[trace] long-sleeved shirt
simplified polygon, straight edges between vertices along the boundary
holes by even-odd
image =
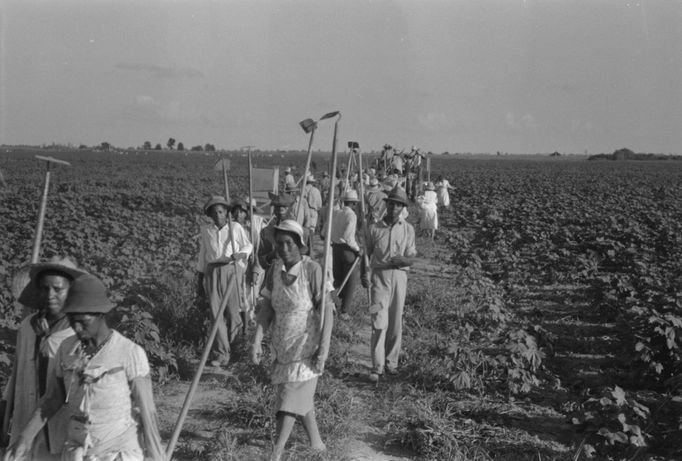
[[[285,182],[285,187],[290,188],[295,188],[296,186],[296,182],[292,174],[288,173],[285,176],[284,180]]]
[[[332,244],[346,244],[352,249],[359,252],[359,246],[356,238],[357,224],[357,217],[354,211],[350,207],[344,206],[333,211],[330,238]]]
[[[212,223],[202,228],[200,240],[200,247],[196,270],[205,274],[208,264],[213,263],[229,263],[233,254],[229,230],[229,226],[226,225],[219,229],[215,224]],[[232,227],[234,238],[234,254],[245,253],[248,257],[254,249],[247,232],[239,223],[233,222]],[[245,266],[245,261],[238,261],[244,268]]]
[[[397,256],[404,256],[411,257],[416,256],[415,237],[415,232],[413,226],[401,218],[395,224],[390,225],[384,220],[370,226],[369,233],[366,244],[367,252],[370,257],[370,266],[374,269],[384,269],[392,257]],[[401,270],[408,270],[407,266]]]
[[[379,189],[373,189],[366,192],[365,197],[366,211],[368,215],[368,220],[370,224],[375,223],[381,220],[385,214],[386,210],[385,198],[388,197],[386,193]]]

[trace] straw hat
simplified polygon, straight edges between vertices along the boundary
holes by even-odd
[[[232,210],[235,208],[239,208],[243,210],[244,212],[248,212],[248,206],[245,200],[244,200],[240,198],[236,198],[232,200],[230,208]]]
[[[211,207],[217,204],[223,205],[229,212],[230,208],[230,205],[224,197],[220,196],[212,196],[204,205],[203,209],[205,214],[208,215]]]
[[[348,189],[343,195],[341,200],[344,202],[357,202],[359,201],[358,194],[354,189]]]
[[[307,251],[307,247],[305,244],[305,239],[303,227],[297,221],[290,219],[283,220],[279,225],[274,227],[276,231],[281,231],[291,233],[298,237],[298,241],[297,243],[303,252]]]
[[[390,201],[403,204],[404,206],[408,206],[409,202],[405,190],[399,187],[394,187],[389,193],[387,197],[382,200]]]
[[[106,313],[112,310],[116,305],[109,300],[107,290],[102,281],[95,276],[90,274],[86,274],[75,280],[71,288],[64,306],[63,312],[68,314],[83,313]]]
[[[53,272],[58,272],[73,280],[85,274],[85,272],[77,268],[76,264],[72,260],[67,257],[53,257],[47,262],[34,264],[30,266],[29,275],[33,283],[37,284],[39,276],[43,273],[48,271]]]
[[[72,281],[88,273],[78,269],[75,263],[67,257],[54,256],[48,262],[32,264],[29,268],[28,273],[29,282],[23,288],[16,300],[24,306],[30,307],[35,309],[40,308],[38,300],[38,284],[40,277],[43,273],[50,272],[56,273],[65,277]]]
[[[292,169],[291,171],[291,167],[286,167],[284,171],[286,173],[291,173]]]
[[[369,186],[372,187],[377,187],[379,184],[379,182],[377,178],[375,177],[371,177],[369,182]]]
[[[289,207],[293,204],[294,200],[289,194],[281,194],[277,195],[269,192],[268,194],[271,202],[271,205],[276,207],[280,206]]]

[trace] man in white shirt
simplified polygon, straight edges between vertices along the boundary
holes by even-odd
[[[360,248],[356,238],[357,224],[357,217],[355,209],[359,201],[357,192],[350,188],[342,197],[343,206],[333,211],[330,237],[333,257],[333,269],[334,286],[338,289],[348,275],[348,280],[342,290],[337,294],[342,302],[340,310],[341,315],[347,314],[352,302],[355,290],[359,281],[358,270],[358,265],[354,265],[360,254]]]
[[[289,190],[294,189],[297,187],[296,182],[292,173],[292,171],[290,167],[288,167],[284,170],[285,174],[284,180],[285,184],[285,190]]]
[[[320,191],[316,186],[317,182],[313,175],[309,175],[304,192],[305,201],[302,203],[305,208],[304,227],[308,232],[308,237],[309,241],[305,243],[312,249],[313,240],[318,223],[319,212],[322,207],[322,199]]]
[[[246,261],[253,249],[247,231],[238,223],[232,222],[232,236],[228,225],[229,204],[222,196],[212,196],[203,207],[205,213],[213,222],[201,228],[200,247],[196,269],[198,273],[198,288],[200,295],[208,299],[214,322],[222,302],[226,299],[227,305],[224,316],[218,322],[218,331],[216,339],[216,358],[210,363],[214,366],[225,366],[229,363],[230,345],[237,337],[243,324],[240,312],[241,301],[238,295],[237,282],[241,280],[246,269]]]

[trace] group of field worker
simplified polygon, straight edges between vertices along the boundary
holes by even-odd
[[[260,216],[255,202],[212,196],[202,208],[209,220],[201,229],[197,262],[197,292],[206,301],[217,329],[211,366],[227,367],[236,342],[245,340],[248,325],[255,323],[255,331],[249,349],[252,362],[259,364],[263,356],[262,341],[269,332],[272,355],[271,381],[276,387],[275,411],[277,436],[270,459],[280,460],[295,421],[300,418],[314,450],[325,450],[316,422],[314,400],[318,377],[322,374],[329,352],[336,307],[330,293],[336,291],[341,319],[347,320],[358,283],[369,290],[369,311],[372,320],[370,381],[377,383],[384,375],[398,372],[408,271],[416,256],[414,227],[405,220],[410,201],[399,180],[380,178],[369,168],[360,178],[336,172],[334,182],[325,172],[320,189],[314,177],[308,174],[300,188],[288,169],[283,193],[270,195],[271,219]],[[19,326],[13,371],[3,397],[3,434],[10,435],[5,460],[32,459],[90,460],[95,461],[165,459],[158,428],[148,361],[143,349],[108,326],[107,315],[114,307],[101,280],[79,268],[66,257],[30,266],[30,281],[19,301],[35,310]],[[330,234],[331,265],[323,270],[313,247],[316,237]],[[326,203],[332,186],[338,201]],[[434,198],[425,196],[419,199],[421,209]],[[331,229],[326,229],[326,217],[331,213]],[[330,283],[324,286],[324,270]]]

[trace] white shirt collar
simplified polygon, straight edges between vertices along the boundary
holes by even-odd
[[[291,276],[293,276],[297,277],[300,275],[302,266],[303,259],[300,260],[302,261],[300,261],[291,267],[287,272],[286,267],[283,262],[282,265],[282,272],[284,272]]]

